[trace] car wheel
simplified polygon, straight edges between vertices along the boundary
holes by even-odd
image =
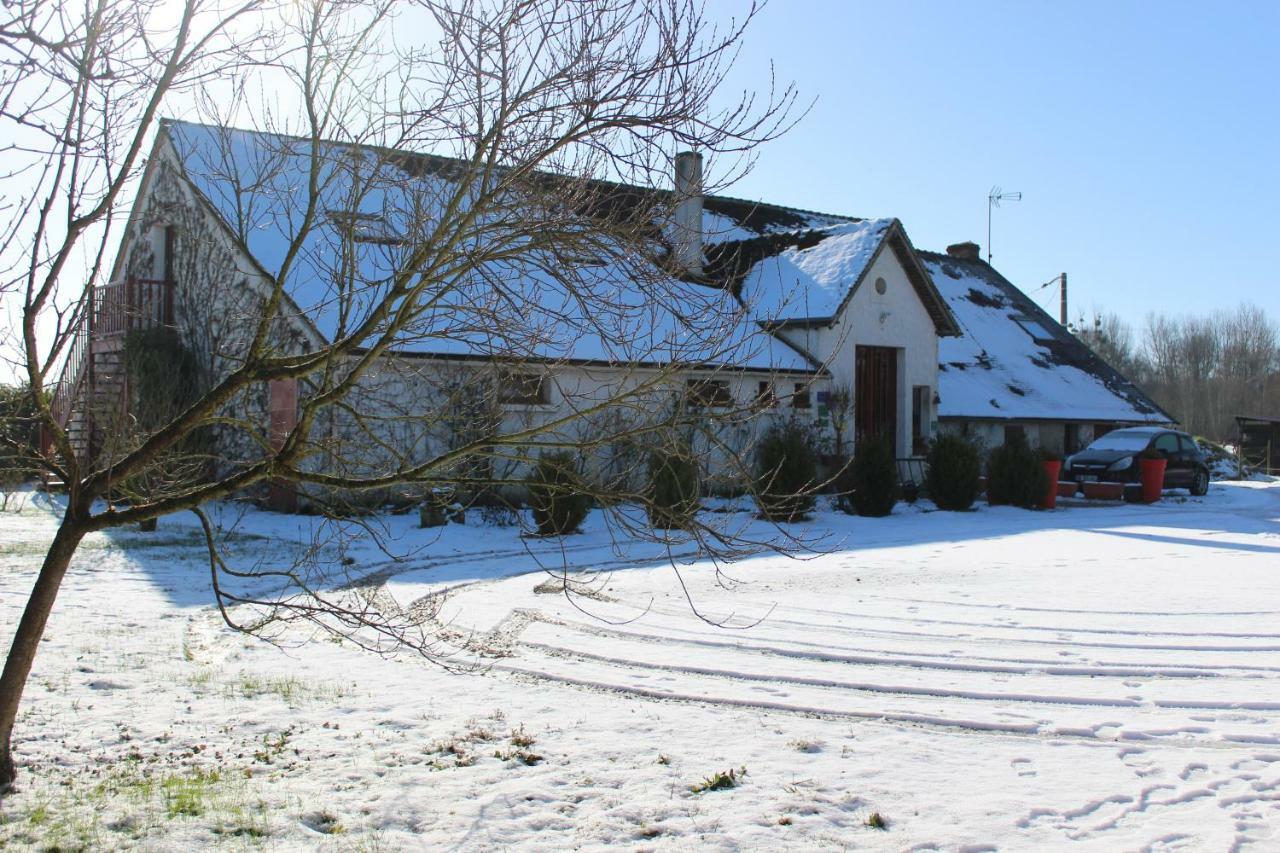
[[[1206,471],[1202,470],[1196,472],[1190,491],[1193,496],[1202,496],[1207,493],[1209,486],[1209,476]]]

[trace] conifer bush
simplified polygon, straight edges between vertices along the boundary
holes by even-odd
[[[545,536],[559,536],[576,532],[586,518],[592,503],[586,484],[578,470],[577,461],[572,453],[558,452],[542,456],[526,481],[531,508],[538,535]]]
[[[961,511],[969,509],[977,498],[980,488],[981,463],[978,449],[972,442],[960,435],[943,434],[934,441],[928,453],[925,486],[928,493],[938,508],[944,510]]]
[[[814,492],[819,484],[817,455],[810,430],[798,422],[789,421],[774,426],[762,437],[755,454],[755,496],[762,515],[773,521],[795,521],[801,519],[812,510],[815,502]]]
[[[880,517],[889,515],[897,501],[898,481],[897,464],[891,444],[884,437],[872,436],[859,441],[852,463],[852,476],[853,490],[851,500],[854,511],[861,516]]]
[[[648,515],[651,526],[658,529],[690,529],[692,519],[699,506],[700,490],[698,466],[687,444],[679,443],[668,449],[654,451],[649,458],[649,474]]]
[[[1039,505],[1048,489],[1048,476],[1037,453],[1031,449],[1025,437],[1019,433],[1012,433],[1002,446],[992,452],[988,461],[988,499],[991,504],[1007,504],[1025,508],[1033,508]]]

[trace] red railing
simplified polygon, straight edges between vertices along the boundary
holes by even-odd
[[[148,279],[129,279],[92,288],[85,296],[91,300],[74,332],[61,375],[54,390],[51,407],[55,419],[65,430],[70,423],[75,402],[82,394],[85,386],[93,383],[92,354],[94,341],[121,337],[131,331],[158,325],[172,326],[174,315],[174,287],[172,281]]]
[[[50,405],[54,420],[65,429],[70,421],[72,403],[89,370],[90,335],[88,323],[82,318],[74,333],[64,364],[63,370],[55,387]]]
[[[91,331],[93,337],[103,338],[126,334],[134,329],[173,324],[173,283],[163,280],[141,279],[129,279],[94,288]]]

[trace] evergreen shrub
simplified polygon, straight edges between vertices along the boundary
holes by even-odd
[[[988,499],[991,504],[1006,504],[1026,508],[1033,508],[1039,505],[1048,489],[1048,476],[1037,453],[1031,449],[1025,437],[1019,433],[1012,433],[1004,444],[991,452],[988,462]]]
[[[943,434],[933,442],[928,454],[925,488],[937,507],[943,510],[962,511],[970,508],[978,496],[980,487],[981,463],[978,448],[970,441],[962,436],[953,434]]]
[[[690,529],[692,519],[699,506],[700,491],[698,466],[687,444],[679,443],[669,449],[655,451],[650,454],[648,470],[649,479],[648,514],[651,526],[658,529]]]
[[[538,535],[545,536],[566,535],[577,531],[586,518],[592,503],[586,484],[579,472],[574,455],[566,451],[543,455],[525,482]]]
[[[818,459],[811,431],[795,420],[773,426],[761,439],[755,454],[755,492],[757,503],[763,516],[774,521],[798,521],[813,509],[815,501],[814,493],[818,485]]]
[[[889,515],[897,501],[898,481],[897,465],[892,446],[884,437],[872,436],[859,441],[852,463],[853,492],[851,498],[853,508],[859,516],[880,517]]]

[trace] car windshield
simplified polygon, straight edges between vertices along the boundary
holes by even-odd
[[[1088,450],[1105,450],[1138,451],[1145,449],[1153,437],[1148,433],[1129,433],[1122,431],[1107,434],[1097,439],[1089,445]]]

